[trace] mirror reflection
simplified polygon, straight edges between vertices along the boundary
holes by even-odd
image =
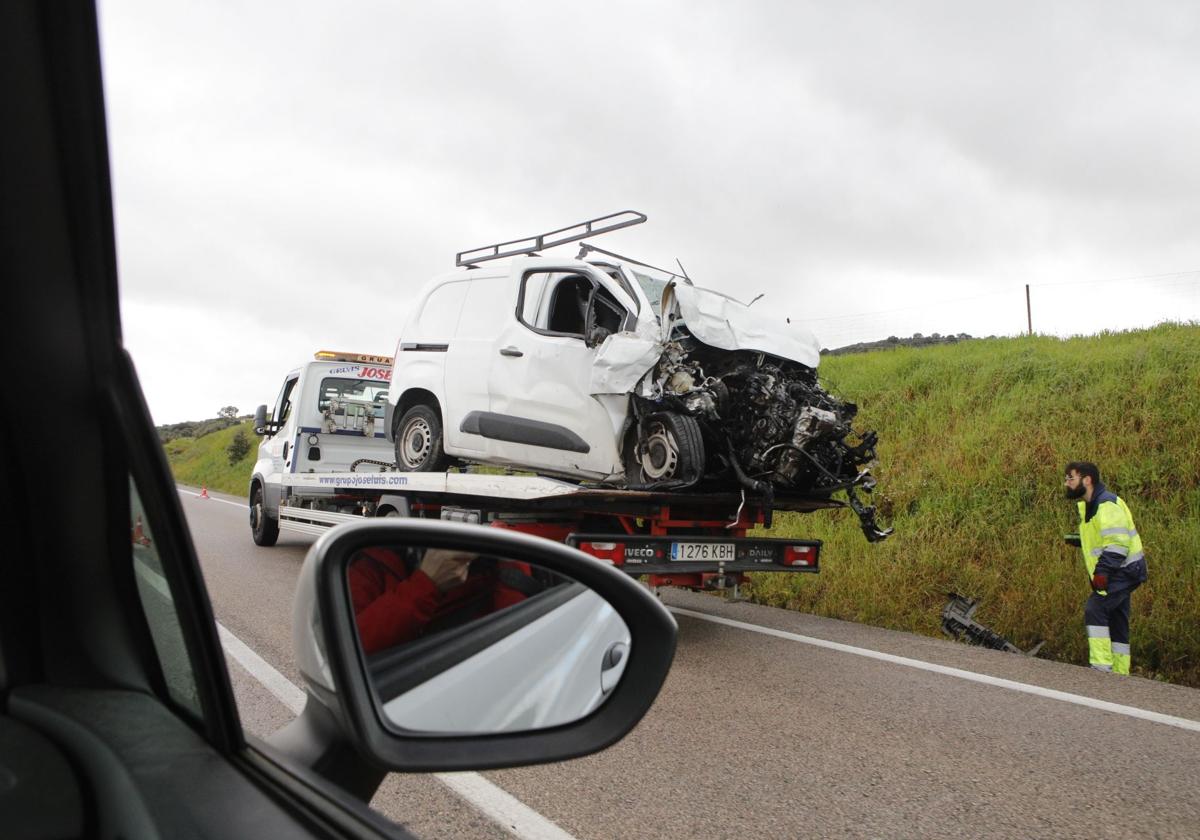
[[[624,621],[605,600],[585,586],[565,576],[517,558],[482,555],[468,550],[406,545],[378,545],[358,550],[347,565],[347,583],[368,675],[385,721],[402,730],[445,733],[507,733],[547,728],[576,721],[598,708],[620,681],[630,650],[630,634]]]

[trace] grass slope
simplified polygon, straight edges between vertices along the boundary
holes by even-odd
[[[252,420],[195,438],[187,437],[177,438],[164,445],[170,467],[175,478],[179,482],[241,496],[247,496],[250,473],[257,457],[259,438],[254,435]],[[231,441],[240,429],[250,441],[250,449],[246,456],[235,464],[230,465],[227,449]]]
[[[1078,529],[1074,506],[1062,497],[1062,468],[1068,460],[1095,460],[1108,486],[1128,501],[1147,552],[1151,578],[1133,597],[1132,644],[1135,673],[1200,687],[1200,611],[1196,567],[1200,552],[1200,325],[1163,324],[1153,329],[1062,340],[1050,337],[977,340],[952,346],[894,350],[823,359],[821,373],[829,386],[859,403],[861,425],[880,431],[877,504],[897,530],[891,539],[874,547],[866,544],[850,511],[779,517],[776,532],[825,540],[820,576],[759,575],[752,583],[752,597],[763,603],[937,636],[946,592],[955,591],[984,600],[976,617],[1024,648],[1045,639],[1042,656],[1086,664],[1082,606],[1090,591],[1079,550],[1063,545],[1061,535]]]
[[[880,431],[877,503],[897,533],[883,544],[868,546],[849,510],[777,517],[774,534],[824,539],[821,575],[758,575],[750,586],[750,596],[761,603],[937,636],[946,592],[955,591],[984,600],[976,617],[1024,648],[1046,639],[1041,656],[1086,664],[1081,607],[1089,592],[1080,553],[1062,544],[1061,534],[1076,530],[1074,507],[1062,498],[1062,466],[1069,460],[1095,460],[1109,487],[1129,501],[1146,548],[1151,578],[1133,597],[1132,641],[1135,673],[1200,687],[1200,608],[1196,568],[1200,552],[1200,325],[1163,325],[1150,330],[1062,340],[1046,337],[977,340],[948,346],[900,349],[824,358],[821,370],[828,386],[859,402],[861,427]],[[258,441],[247,423],[197,438],[180,438],[164,445],[177,481],[244,496]],[[239,427],[251,438],[251,452],[237,465],[229,465],[226,449]]]

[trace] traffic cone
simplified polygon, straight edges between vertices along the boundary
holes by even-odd
[[[207,499],[210,498],[207,492],[206,486],[202,484],[202,489],[199,498]]]
[[[149,538],[145,535],[141,516],[138,516],[135,523],[132,533],[132,542],[137,545],[148,546],[151,542]]]

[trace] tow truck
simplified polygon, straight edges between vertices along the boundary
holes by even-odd
[[[312,360],[287,374],[273,409],[263,404],[255,411],[255,432],[263,437],[249,487],[251,533],[256,545],[273,546],[281,531],[316,536],[334,526],[366,516],[407,516],[433,518],[511,529],[567,543],[634,576],[643,576],[649,587],[673,586],[697,589],[731,589],[736,593],[750,572],[818,573],[822,543],[818,540],[747,536],[755,528],[770,529],[777,511],[808,512],[845,506],[829,496],[776,493],[768,503],[739,492],[680,492],[626,489],[465,464],[442,472],[400,472],[382,426],[392,369],[391,357],[320,350]]]

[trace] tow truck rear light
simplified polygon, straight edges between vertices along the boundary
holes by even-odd
[[[601,542],[583,541],[577,547],[585,553],[612,564],[619,565],[624,563],[624,544],[612,542]]]
[[[784,547],[783,558],[783,565],[794,566],[809,566],[814,565],[817,554],[815,546],[806,545],[788,545]]]
[[[355,362],[367,364],[385,365],[392,366],[395,358],[386,356],[354,353],[335,351],[322,350],[315,353],[314,358],[319,361],[330,361]]]

